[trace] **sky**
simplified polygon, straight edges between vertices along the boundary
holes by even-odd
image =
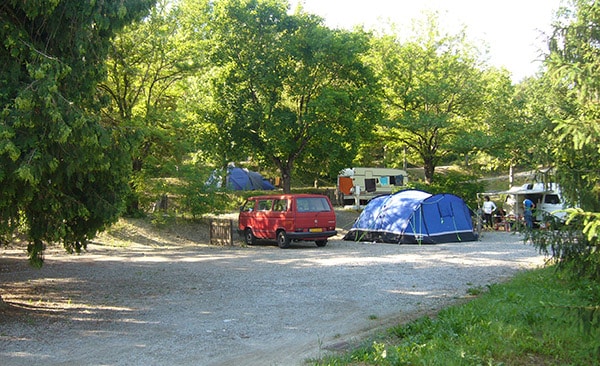
[[[300,1],[306,12],[323,17],[330,28],[342,28],[351,29],[356,25],[363,25],[368,29],[381,29],[383,25],[391,22],[401,27],[405,26],[410,27],[414,19],[423,19],[423,11],[437,11],[440,15],[441,28],[453,34],[465,25],[470,42],[478,45],[486,45],[489,52],[489,65],[497,67],[503,67],[510,71],[514,82],[518,82],[524,78],[535,74],[541,66],[540,52],[546,51],[544,36],[550,33],[554,14],[561,4],[561,0],[505,0],[501,1],[479,0],[290,0],[292,11]]]

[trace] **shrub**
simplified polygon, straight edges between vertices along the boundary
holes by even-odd
[[[551,257],[552,261],[556,262],[558,270],[569,276],[588,278],[600,283],[600,252],[598,248],[598,226],[592,222],[600,222],[595,216],[577,209],[570,209],[567,223],[559,225],[555,224],[551,225],[551,230],[529,230],[525,232],[524,242],[530,242],[542,253]]]
[[[450,171],[444,174],[436,174],[436,180],[431,184],[427,184],[423,182],[412,182],[408,185],[413,188],[425,191],[432,194],[445,193],[450,193],[460,197],[464,200],[469,207],[477,207],[477,193],[482,192],[485,188],[483,183],[477,181],[477,177],[473,175],[454,171]]]

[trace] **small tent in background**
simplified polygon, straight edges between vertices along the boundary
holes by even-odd
[[[229,167],[227,172],[226,187],[233,190],[272,190],[276,188],[258,173],[237,167]]]
[[[405,244],[413,243],[432,244],[450,242],[473,241],[478,239],[473,230],[472,221],[469,208],[461,198],[451,194],[441,194],[433,195],[419,190],[405,190],[392,194],[379,196],[372,199],[367,205],[349,232],[345,235],[344,240],[359,241],[369,241]]]

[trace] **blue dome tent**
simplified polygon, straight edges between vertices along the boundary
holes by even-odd
[[[474,232],[469,208],[460,197],[450,194],[440,194],[432,195],[426,192],[415,190],[405,190],[392,194],[379,196],[372,199],[367,205],[349,232],[345,235],[344,240],[357,241],[364,241],[406,244],[433,244],[451,242],[473,241],[478,239]]]
[[[258,173],[237,167],[229,167],[227,173],[226,184],[227,188],[234,190],[272,190],[276,188]]]

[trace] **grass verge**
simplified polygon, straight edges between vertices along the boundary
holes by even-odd
[[[365,342],[362,346],[346,353],[326,356],[319,360],[313,361],[315,365],[542,365],[600,365],[600,320],[598,316],[587,316],[585,309],[597,307],[600,302],[600,285],[582,280],[573,281],[559,278],[553,267],[520,273],[508,283],[492,285],[477,298],[466,304],[445,309],[433,317],[423,317],[407,324],[395,326]]]

